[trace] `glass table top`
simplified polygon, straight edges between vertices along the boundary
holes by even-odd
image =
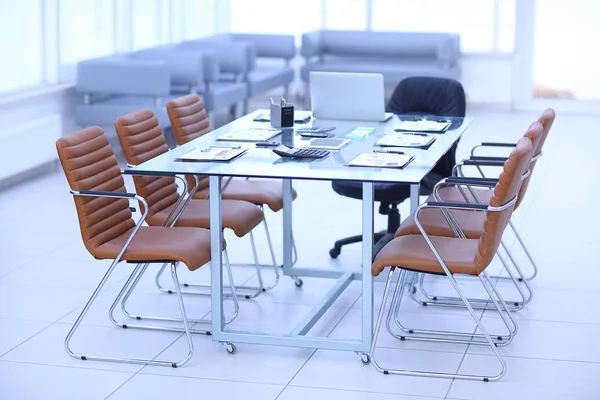
[[[283,158],[275,154],[270,147],[256,147],[253,142],[232,142],[217,140],[218,137],[234,130],[260,127],[270,128],[269,122],[254,122],[253,118],[259,114],[268,112],[268,110],[258,110],[249,114],[186,144],[125,171],[131,173],[154,175],[182,175],[186,174],[249,177],[304,179],[315,180],[343,180],[377,182],[419,183],[438,161],[460,137],[473,120],[469,118],[443,118],[451,121],[450,127],[442,134],[432,133],[436,140],[428,149],[403,148],[402,151],[414,155],[414,159],[402,169],[394,168],[362,167],[348,166],[348,162],[361,153],[372,153],[374,149],[381,149],[374,143],[387,134],[392,134],[402,121],[407,119],[412,120],[414,116],[396,115],[386,122],[367,122],[312,119],[308,124],[317,127],[335,127],[334,131],[328,132],[329,137],[343,138],[358,127],[368,127],[376,129],[371,135],[361,139],[354,139],[339,150],[331,150],[330,154],[322,159],[313,159]],[[207,148],[211,146],[238,146],[249,149],[245,154],[229,162],[192,162],[176,161],[177,158],[197,148]],[[304,147],[310,138],[303,138],[291,128],[287,128],[269,140],[295,147]]]

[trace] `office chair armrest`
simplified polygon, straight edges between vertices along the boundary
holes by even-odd
[[[447,185],[462,185],[466,186],[487,187],[494,187],[498,183],[498,179],[494,178],[470,177],[448,177],[438,183],[436,186]]]
[[[125,198],[129,199],[138,197],[137,193],[119,192],[104,191],[86,190],[79,190],[81,191],[70,190],[70,193],[75,196],[101,197],[116,198]]]
[[[423,207],[443,208],[456,209],[471,210],[475,210],[479,211],[484,210],[488,210],[489,206],[482,204],[459,203],[447,202],[426,202]]]
[[[508,160],[508,157],[488,156],[471,156],[468,160],[490,161],[499,161],[504,162]]]
[[[476,158],[471,158],[473,159],[469,159],[463,160],[462,165],[469,166],[491,166],[500,167],[504,166],[505,162],[506,161],[494,160],[487,160]]]

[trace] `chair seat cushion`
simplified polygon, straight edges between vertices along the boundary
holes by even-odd
[[[288,85],[294,80],[294,72],[292,68],[288,67],[258,67],[249,73],[248,79],[249,83],[249,96],[255,96],[261,94],[275,88]]]
[[[166,260],[173,260],[183,262],[192,272],[210,261],[210,231],[206,229],[185,227],[175,228],[148,226],[142,226],[135,235],[121,258],[123,260],[149,261]],[[99,246],[94,253],[97,259],[115,259],[133,230],[129,230],[116,238]],[[223,240],[222,245],[224,250],[227,243]]]
[[[283,191],[282,182],[278,180],[244,179],[237,179],[233,178],[222,192],[222,199],[243,200],[254,204],[263,205],[267,205],[272,211],[276,212],[282,209],[283,205]],[[196,192],[194,198],[204,199],[208,196],[209,188]],[[297,192],[292,188],[292,199],[297,198]]]
[[[477,239],[482,235],[485,219],[485,213],[481,212],[465,210],[451,210],[452,215],[467,238]],[[455,237],[442,212],[441,209],[428,208],[422,210],[419,214],[419,220],[428,235]],[[462,203],[466,203],[465,199],[457,187],[445,187],[440,190],[440,195],[443,200],[449,202]],[[404,220],[395,234],[396,237],[413,234],[421,234],[415,223],[413,214],[408,217]],[[484,189],[472,189],[479,200],[481,204],[488,204],[493,192],[492,190]],[[465,192],[470,203],[473,203],[473,197],[466,188]],[[431,195],[427,201],[431,202],[436,201]]]
[[[222,224],[224,228],[228,228],[233,230],[237,237],[241,237],[247,234],[255,227],[262,222],[264,217],[261,209],[252,203],[236,200],[222,200]],[[176,226],[187,227],[191,227],[210,228],[210,215],[209,200],[192,200],[188,204],[178,220]],[[170,206],[156,213],[147,219],[147,224],[155,226],[160,226],[171,211]]]
[[[398,237],[389,242],[377,255],[372,265],[372,275],[377,276],[387,267],[395,266],[412,270],[431,273],[445,273],[422,235],[408,235]],[[448,237],[430,236],[431,241],[452,274],[463,274],[478,275],[475,263],[475,255],[478,249],[479,239],[461,239]]]

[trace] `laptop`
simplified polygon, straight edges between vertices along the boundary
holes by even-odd
[[[311,103],[313,117],[319,119],[374,121],[384,122],[391,118],[393,114],[385,112],[384,82],[382,74],[359,73],[318,72],[312,71],[309,76]]]

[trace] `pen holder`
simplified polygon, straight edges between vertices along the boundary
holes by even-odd
[[[283,105],[277,104],[270,104],[270,116],[271,126],[275,128],[288,128],[293,127],[294,123],[294,105],[289,103]]]

